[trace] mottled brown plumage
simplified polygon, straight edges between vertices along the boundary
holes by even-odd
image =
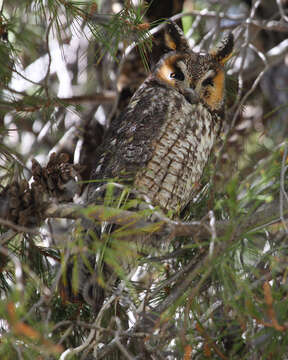
[[[207,54],[197,54],[190,49],[184,36],[176,24],[169,23],[165,38],[167,45],[172,51],[167,54],[160,60],[155,69],[133,96],[127,108],[118,119],[113,122],[98,153],[96,160],[96,169],[91,178],[99,180],[112,179],[119,182],[129,182],[142,194],[149,198],[154,205],[158,205],[164,210],[180,211],[191,199],[195,190],[195,185],[199,181],[215,140],[219,133],[224,115],[225,79],[223,65],[230,58],[233,47],[233,37],[230,33],[214,50]]]

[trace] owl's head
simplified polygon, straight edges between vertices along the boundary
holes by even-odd
[[[154,73],[157,79],[162,82],[178,91],[191,103],[201,102],[213,112],[219,112],[223,110],[225,93],[225,76],[224,65],[229,60],[232,55],[234,41],[232,33],[228,33],[217,46],[206,54],[196,53],[191,50],[183,33],[179,27],[174,22],[169,22],[165,36],[166,46],[171,50],[157,63]]]

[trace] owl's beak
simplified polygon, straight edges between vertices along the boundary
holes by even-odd
[[[192,104],[194,104],[199,102],[200,98],[196,90],[191,88],[186,88],[184,91],[184,95],[187,101],[191,103]]]

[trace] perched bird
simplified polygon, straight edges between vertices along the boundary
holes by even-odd
[[[105,182],[105,179],[115,179],[119,182],[128,182],[142,194],[149,198],[154,205],[158,205],[165,211],[170,210],[176,212],[182,209],[191,199],[195,190],[195,185],[199,181],[215,140],[219,134],[224,116],[225,82],[225,72],[223,66],[231,56],[233,48],[233,36],[230,32],[215,49],[206,54],[200,54],[193,52],[179,27],[170,22],[165,36],[166,44],[171,50],[161,58],[154,70],[135,93],[125,111],[111,125],[99,150],[92,178]]]
[[[141,195],[149,198],[152,204],[161,208],[164,212],[171,211],[177,214],[192,199],[213,146],[219,134],[223,122],[225,106],[225,74],[224,65],[232,55],[233,47],[233,36],[230,32],[215,48],[208,53],[196,53],[191,50],[188,43],[181,30],[175,23],[169,21],[165,35],[165,45],[169,50],[159,61],[152,72],[135,93],[125,111],[116,119],[112,122],[99,149],[91,179],[98,181],[90,185],[90,201],[95,187],[112,180],[119,183],[130,184]],[[80,271],[79,280],[80,286],[74,293],[77,297],[81,293],[87,302],[94,303],[86,299],[103,297],[103,290],[99,290],[100,286],[88,287],[83,290],[89,271],[87,266],[82,263],[78,265]],[[89,259],[90,265],[94,266]]]

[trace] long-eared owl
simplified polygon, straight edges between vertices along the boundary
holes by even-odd
[[[214,143],[220,131],[224,115],[225,83],[225,72],[223,66],[231,56],[233,49],[233,34],[229,34],[211,51],[207,54],[196,53],[191,50],[185,37],[180,28],[174,22],[168,22],[165,37],[165,42],[170,51],[165,54],[156,65],[154,70],[134,94],[127,108],[117,120],[113,121],[99,150],[92,179],[113,179],[120,182],[130,182],[142,194],[149,198],[153,204],[161,207],[164,211],[169,210],[175,211],[180,210],[190,201],[195,191],[195,186],[200,178]]]
[[[227,35],[215,49],[206,54],[196,53],[191,50],[180,28],[176,24],[169,22],[165,35],[165,42],[169,50],[156,65],[154,70],[135,93],[126,109],[119,118],[112,122],[99,149],[95,162],[95,169],[91,178],[98,181],[90,183],[89,201],[104,201],[99,192],[94,199],[94,188],[111,180],[130,184],[155,205],[160,207],[165,211],[171,210],[177,214],[191,199],[195,191],[195,184],[199,181],[213,145],[220,131],[224,115],[225,77],[224,64],[231,56],[233,49],[233,34]],[[76,253],[78,272],[78,285],[72,285],[73,261],[68,262],[66,274],[66,284],[63,288],[68,298],[76,300],[82,299],[99,310],[104,300],[104,290],[98,283],[97,278],[98,270],[101,266],[93,253],[88,253],[86,262]],[[106,280],[111,273],[104,264],[102,274]],[[100,229],[95,229],[97,236],[102,236]],[[93,268],[94,274],[90,273]]]

